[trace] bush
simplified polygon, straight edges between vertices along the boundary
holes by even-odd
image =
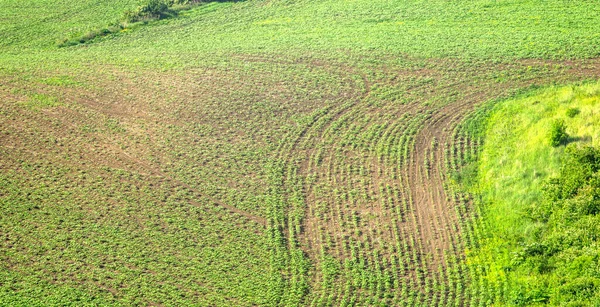
[[[565,113],[568,117],[572,118],[579,114],[580,112],[580,110],[576,108],[568,108]]]
[[[173,13],[169,8],[176,2],[168,0],[149,0],[147,3],[140,6],[135,10],[130,10],[125,12],[123,16],[123,20],[130,22],[136,22],[144,20],[161,19],[167,16],[173,15]]]
[[[570,281],[563,285],[558,289],[559,294],[568,298],[566,299],[572,298],[581,299],[585,300],[594,296],[599,287],[599,280],[595,278],[587,277],[581,277],[574,280]]]
[[[164,0],[150,0],[147,4],[142,6],[140,11],[145,14],[147,14],[151,16],[159,17],[163,15],[169,8],[169,3],[168,3]]]
[[[552,125],[550,132],[550,142],[551,146],[556,147],[566,144],[567,141],[569,136],[566,132],[566,126],[563,121],[555,121]]]
[[[566,150],[567,156],[561,169],[561,178],[553,183],[558,187],[554,199],[562,199],[573,198],[573,196],[579,193],[581,188],[587,183],[596,184],[596,179],[600,170],[600,150],[589,146],[581,148],[573,146],[568,146]]]

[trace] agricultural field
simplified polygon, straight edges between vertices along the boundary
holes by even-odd
[[[131,0],[0,1],[0,306],[600,306],[600,82],[600,15],[597,1],[476,0],[472,1],[302,0],[193,1]]]

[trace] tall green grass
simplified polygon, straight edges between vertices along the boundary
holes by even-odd
[[[540,233],[547,227],[544,223],[532,218],[529,214],[533,208],[540,207],[545,200],[543,196],[545,183],[551,178],[558,176],[564,162],[565,146],[552,146],[552,127],[558,121],[564,122],[568,136],[566,141],[571,146],[600,146],[600,83],[590,83],[583,85],[544,88],[531,95],[499,103],[493,109],[487,121],[487,128],[484,133],[485,141],[479,158],[478,177],[471,187],[471,191],[480,196],[483,220],[486,230],[480,246],[469,252],[468,261],[471,265],[486,267],[486,277],[491,283],[503,284],[508,289],[502,301],[507,304],[529,304],[535,302],[535,291],[550,290],[547,288],[558,280],[557,271],[541,272],[522,267],[515,263],[521,251],[525,248],[539,243]],[[558,267],[570,265],[559,261],[554,265]],[[534,295],[527,300],[526,295]]]

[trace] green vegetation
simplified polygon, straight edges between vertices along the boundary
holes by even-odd
[[[563,145],[567,142],[569,137],[566,131],[566,127],[564,121],[560,120],[553,122],[551,126],[549,135],[550,143],[551,146],[556,147],[562,145]],[[568,114],[568,109],[566,113]]]
[[[490,112],[484,143],[479,160],[478,180],[469,187],[473,193],[482,195],[482,201],[479,205],[483,213],[478,232],[483,232],[480,245],[470,250],[469,257],[472,265],[485,267],[487,282],[502,291],[497,301],[508,305],[525,306],[535,304],[590,306],[600,301],[598,259],[598,203],[598,153],[600,125],[600,115],[597,111],[600,104],[600,83],[592,83],[587,85],[564,87],[553,87],[539,91],[533,95],[496,104]],[[562,124],[561,133],[567,126],[571,134],[568,147],[555,147],[545,140],[547,133],[555,130],[557,122]],[[568,117],[568,111],[575,108],[581,111],[577,117]]]
[[[598,83],[600,40],[597,29],[596,1],[506,1],[266,0],[197,2],[164,0],[74,1],[0,1],[0,67],[0,306],[57,306],[71,305],[152,306],[479,306],[553,303],[592,304],[597,281],[590,264],[596,262],[593,232],[577,233],[596,217],[594,204],[582,200],[595,197],[593,167],[580,178],[560,171],[563,164],[585,155],[574,148],[598,147]],[[573,195],[543,194],[557,190],[550,180],[576,182]],[[581,241],[555,246],[557,235],[570,231]],[[561,268],[563,258],[579,267]],[[569,208],[578,213],[562,222]]]
[[[202,2],[198,0],[148,0],[147,2],[139,6],[135,9],[125,11],[120,19],[116,21],[104,28],[90,31],[83,35],[70,38],[64,38],[57,43],[58,47],[66,47],[81,44],[92,41],[96,38],[134,29],[142,24],[147,24],[148,22],[167,18],[176,17],[180,11],[191,9],[193,6]]]
[[[579,109],[575,108],[569,108],[568,110],[567,108],[565,115],[571,118],[572,118],[576,116],[580,113]]]
[[[13,53],[27,54],[26,50],[31,48],[52,50],[56,48],[56,42],[62,38],[79,36],[105,25],[110,22],[119,18],[126,9],[135,7],[139,0],[97,1],[64,1],[45,0],[26,2],[15,0],[2,0],[0,4],[2,11],[6,13],[0,23],[0,32],[4,34],[0,40],[0,46],[3,51],[3,59],[11,49]],[[5,68],[5,64],[0,65]],[[34,66],[34,63],[29,63]]]

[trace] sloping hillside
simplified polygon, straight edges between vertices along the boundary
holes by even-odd
[[[0,229],[0,305],[15,306],[113,305],[174,306],[475,306],[553,303],[549,294],[518,300],[518,286],[502,268],[508,258],[494,257],[518,251],[518,244],[492,245],[497,235],[490,223],[488,191],[475,188],[486,165],[486,124],[505,100],[536,88],[597,80],[600,74],[600,32],[596,1],[427,1],[253,0],[238,2],[219,1],[200,4],[169,18],[148,21],[74,46],[62,47],[56,42],[105,28],[144,1],[0,1]],[[585,304],[598,295],[595,288],[570,301]],[[596,135],[587,134],[571,143],[597,145]],[[553,172],[541,168],[543,176],[528,189],[538,188]],[[581,117],[581,127],[598,118],[591,114]],[[600,285],[600,275],[587,276],[593,285]]]

